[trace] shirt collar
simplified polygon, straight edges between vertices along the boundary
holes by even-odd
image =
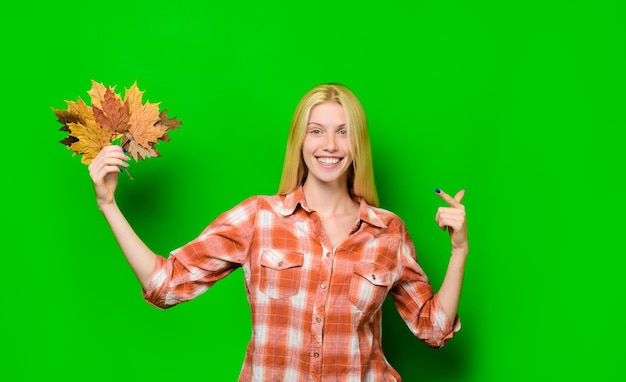
[[[299,186],[296,190],[284,196],[282,206],[278,212],[285,217],[293,214],[299,205],[304,210],[310,214],[311,210],[308,206],[307,207],[302,186]],[[381,228],[387,228],[387,226],[377,214],[375,208],[371,206],[362,198],[358,196],[357,200],[359,203],[359,220],[367,223],[370,225]]]
[[[312,211],[306,206],[306,202],[303,191],[302,186],[299,186],[296,190],[284,196],[282,206],[279,212],[282,216],[288,216],[294,213],[299,204],[307,213]]]

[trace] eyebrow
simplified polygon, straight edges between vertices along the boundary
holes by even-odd
[[[317,122],[311,121],[313,122],[308,122],[307,126],[312,124],[322,127],[326,127],[322,124]],[[345,122],[344,124],[339,125],[336,127],[346,127],[346,126]]]

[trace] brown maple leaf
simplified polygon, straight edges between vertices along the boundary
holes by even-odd
[[[78,138],[74,137],[75,136],[68,135],[67,137],[62,140],[58,141],[61,143],[69,147],[70,146],[74,143],[78,141]],[[69,131],[69,126],[68,128],[68,133]]]
[[[110,133],[114,140],[120,137],[129,127],[129,120],[130,114],[128,104],[126,104],[113,92],[112,88],[107,88],[104,95],[104,98],[101,102],[101,107],[93,106],[92,108],[94,117],[104,130]]]
[[[182,123],[183,122],[176,119],[176,117],[172,118],[171,119],[167,117],[167,113],[168,109],[164,109],[160,114],[160,119],[155,125],[165,132],[160,139],[166,142],[168,142],[170,139],[168,132],[170,130],[177,130]]]
[[[71,122],[75,122],[73,123],[79,122],[78,118],[76,116],[69,113],[69,110],[52,108],[53,111],[57,117],[58,122],[62,124],[63,126],[58,130],[62,131],[69,132],[69,127],[66,125]]]
[[[97,125],[97,123],[91,112],[91,108],[88,106],[79,98],[77,102],[70,101],[66,101],[68,108],[67,110],[63,110],[53,109],[53,110],[57,116],[58,121],[64,125],[59,130],[70,133],[70,135],[64,139],[59,142],[69,147],[79,139],[72,135],[69,124],[73,124],[85,126],[90,126]]]

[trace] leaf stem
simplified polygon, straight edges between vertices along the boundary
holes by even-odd
[[[124,170],[128,176],[131,181],[135,179],[133,178],[128,170],[128,168],[124,168]]]

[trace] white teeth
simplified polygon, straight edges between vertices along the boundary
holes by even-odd
[[[323,164],[335,164],[339,162],[340,160],[339,158],[327,157],[321,157],[316,159]]]

